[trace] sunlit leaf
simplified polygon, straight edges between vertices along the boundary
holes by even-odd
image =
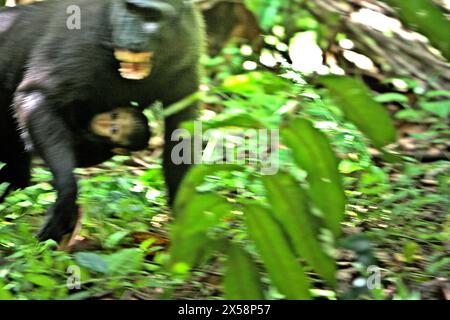
[[[448,119],[450,115],[450,100],[443,100],[445,101],[426,102],[422,102],[420,105],[423,109],[440,117],[444,119]]]
[[[238,170],[240,167],[236,165],[197,165],[191,168],[186,176],[183,180],[179,188],[175,202],[174,206],[174,210],[176,215],[183,210],[185,206],[187,206],[193,197],[197,192],[196,188],[201,184],[202,184],[206,176],[213,174],[217,174],[217,172],[222,171],[229,171]]]
[[[291,82],[270,72],[262,72],[256,71],[243,74],[230,76],[231,77],[226,78],[222,86],[226,90],[235,93],[247,95],[255,95],[263,93],[270,94],[276,94],[282,92],[288,92],[292,91],[293,87]]]
[[[105,247],[108,248],[113,248],[119,244],[122,239],[128,235],[129,231],[125,231],[127,230],[123,231],[119,231],[112,234],[106,239],[105,243]]]
[[[97,254],[89,252],[79,252],[74,254],[74,255],[75,260],[79,265],[91,270],[102,273],[106,273],[107,269],[107,264],[103,257]]]
[[[268,198],[273,210],[275,216],[279,221],[287,233],[293,244],[299,256],[303,257],[313,268],[316,272],[334,286],[336,281],[335,277],[336,267],[334,260],[324,252],[319,241],[317,232],[318,226],[314,224],[314,220],[310,210],[306,194],[293,177],[285,173],[280,173],[276,175],[264,177],[263,181],[268,193]]]
[[[258,270],[250,255],[238,246],[233,244],[229,248],[228,255],[227,270],[224,279],[224,290],[226,299],[233,300],[263,300],[264,298],[263,289]]]
[[[143,265],[144,257],[144,253],[141,249],[131,248],[129,249],[123,249],[112,254],[103,257],[106,262],[108,267],[107,272],[111,275],[123,275],[135,272],[141,270]]]
[[[25,279],[31,282],[36,285],[47,288],[53,288],[58,285],[57,284],[56,280],[48,276],[41,274],[25,274]]]
[[[189,201],[181,207],[178,207],[178,215],[172,230],[172,241],[170,251],[172,260],[171,263],[174,264],[182,262],[192,267],[196,263],[201,259],[207,250],[207,245],[210,242],[207,235],[208,230],[218,224],[221,220],[221,218],[232,210],[232,206],[224,198],[212,193],[205,194],[194,194]]]
[[[338,171],[338,161],[329,142],[324,134],[314,128],[310,122],[303,119],[298,118],[292,120],[287,128],[282,129],[282,136],[285,142],[292,150],[294,158],[297,164],[308,173],[307,179],[310,185],[309,196],[313,199],[315,204],[322,212],[324,221],[327,227],[337,236],[341,233],[340,223],[343,219],[346,200],[342,184],[341,177]]]
[[[290,245],[282,230],[268,210],[258,206],[246,206],[244,211],[250,236],[255,243],[258,251],[263,261],[270,278],[277,289],[289,299],[310,299],[310,282],[299,262],[291,250]]]
[[[409,101],[407,96],[403,94],[397,93],[384,93],[386,94],[381,94],[375,97],[375,100],[380,103],[386,103],[390,102],[390,103],[394,102],[403,103],[407,104]]]
[[[14,296],[6,289],[0,287],[0,300],[14,300]]]
[[[360,81],[353,78],[330,75],[319,78],[319,82],[325,85],[330,92],[337,105],[344,111],[346,117],[356,125],[372,142],[377,148],[381,148],[396,141],[396,133],[395,128],[389,115],[382,105],[373,99],[368,88]]]
[[[255,117],[250,114],[244,113],[238,113],[240,114],[227,115],[224,117],[219,116],[217,120],[210,121],[202,123],[202,127],[203,133],[210,129],[225,128],[251,128],[249,129],[263,128],[264,124],[259,120]],[[196,122],[188,122],[183,124],[182,128],[188,130],[191,134],[195,134]]]
[[[274,24],[274,19],[277,15],[278,11],[281,9],[282,1],[278,0],[245,0],[246,6],[255,13],[258,18],[260,22],[261,27],[266,30]]]

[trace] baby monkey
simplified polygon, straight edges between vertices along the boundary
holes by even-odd
[[[111,158],[117,154],[128,155],[133,151],[141,150],[146,148],[151,135],[147,119],[143,113],[136,108],[128,107],[119,107],[108,112],[96,114],[87,118],[73,119],[65,119],[68,126],[73,129],[74,137],[72,142],[76,164],[77,167],[88,167],[97,165]],[[0,189],[0,204],[10,191],[19,188],[11,183],[10,172],[6,169],[0,170],[0,183],[9,181],[10,185],[2,193]]]
[[[147,119],[143,113],[135,108],[129,107],[119,107],[108,112],[96,114],[89,120],[87,125],[82,126],[80,134],[77,134],[74,143],[75,153],[78,167],[85,167],[95,165],[107,160],[116,154],[125,155],[129,155],[131,151],[138,151],[146,148],[151,135]]]

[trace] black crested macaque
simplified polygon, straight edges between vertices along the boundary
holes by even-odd
[[[99,164],[109,159],[115,155],[130,155],[132,151],[144,150],[148,145],[151,134],[146,116],[139,109],[128,107],[120,107],[108,112],[95,115],[92,119],[86,119],[82,117],[73,118],[68,121],[68,126],[73,129],[72,135],[73,139],[72,143],[76,162],[76,167],[87,167]],[[0,194],[0,202],[4,200],[8,193],[13,190],[18,188],[14,184],[10,171],[10,164],[0,170],[0,183],[7,182],[11,184],[3,194]],[[4,141],[0,150],[0,154],[6,154],[10,145],[8,141]],[[29,171],[29,168],[22,168],[22,171]]]
[[[199,60],[203,47],[203,23],[200,15],[191,2],[180,0],[50,0],[25,6],[0,9],[0,133],[2,141],[11,141],[6,150],[0,149],[0,160],[6,164],[4,175],[17,187],[28,186],[30,154],[23,151],[33,149],[44,159],[54,177],[57,200],[48,212],[48,219],[37,235],[40,240],[53,239],[59,242],[64,235],[72,232],[77,219],[77,185],[73,170],[77,164],[73,133],[65,119],[79,113],[91,117],[134,102],[141,106],[148,106],[158,99],[166,107],[196,92],[199,84]],[[181,122],[195,118],[197,108],[195,104],[165,119],[165,145],[163,163],[170,204],[174,199],[177,189],[190,164],[177,165],[171,159],[171,150],[179,141],[171,141],[172,132],[179,127]]]

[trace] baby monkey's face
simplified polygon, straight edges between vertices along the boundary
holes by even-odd
[[[145,148],[149,137],[149,128],[145,117],[142,112],[136,109],[128,107],[120,107],[107,112],[98,114],[93,117],[90,123],[90,129],[93,134],[108,139],[113,146],[119,147],[131,150],[136,150]]]
[[[135,124],[133,114],[131,108],[117,108],[109,112],[99,114],[94,117],[91,122],[91,129],[93,133],[100,136],[109,138],[112,143],[123,146],[126,146],[130,144],[129,138],[133,132],[135,128]]]

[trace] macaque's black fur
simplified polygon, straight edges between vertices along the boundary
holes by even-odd
[[[49,0],[44,2],[0,10],[0,142],[0,161],[7,164],[0,172],[0,182],[9,182],[13,188],[23,188],[29,184],[30,153],[26,148],[31,146],[44,160],[52,171],[58,196],[55,203],[48,212],[49,218],[38,234],[39,239],[53,239],[59,241],[63,235],[72,231],[77,217],[77,185],[73,172],[78,162],[73,142],[75,138],[67,119],[77,113],[88,117],[134,102],[144,108],[158,100],[167,106],[197,91],[199,82],[199,58],[202,50],[203,26],[199,13],[191,5],[181,0],[159,0],[177,9],[178,16],[161,26],[151,37],[151,50],[154,54],[152,71],[149,77],[142,80],[125,80],[118,71],[119,63],[114,56],[115,43],[113,34],[125,26],[110,21],[110,6],[114,3],[123,5],[125,0]],[[165,146],[163,164],[169,195],[169,202],[173,201],[178,185],[188,169],[189,165],[175,165],[171,160],[170,153],[175,143],[169,138],[181,121],[194,119],[197,107],[193,105],[165,120]],[[72,4],[81,8],[81,29],[70,30],[66,27],[67,9]],[[93,151],[97,146],[88,144],[79,149],[81,153]],[[130,34],[130,47],[125,49],[138,50],[133,41],[135,35]]]

